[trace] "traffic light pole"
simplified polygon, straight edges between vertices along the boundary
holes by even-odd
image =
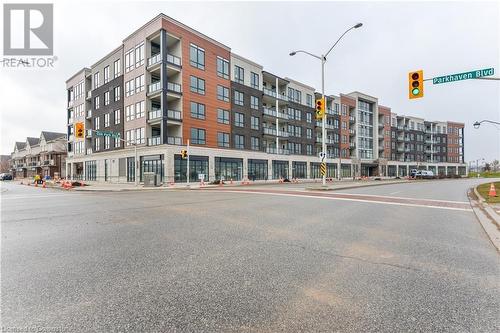
[[[190,150],[189,152],[190,145],[190,141],[191,140],[187,139],[187,170],[186,174],[187,180],[187,184],[189,187],[190,183],[190,168],[189,170],[190,164]]]
[[[326,155],[326,114],[327,113],[323,114],[322,123],[322,151],[325,157]],[[324,73],[326,58],[322,54],[321,59],[321,66],[322,80],[322,98],[324,105],[325,111],[326,109],[325,91],[324,88]],[[326,172],[325,172],[322,177],[322,185],[326,187]]]

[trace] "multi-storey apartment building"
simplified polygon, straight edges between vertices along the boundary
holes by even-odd
[[[68,111],[68,175],[74,178],[115,182],[134,182],[136,177],[142,182],[144,172],[154,172],[165,182],[170,182],[196,181],[201,173],[207,180],[234,179],[320,178],[318,154],[321,150],[321,123],[315,120],[314,100],[321,96],[314,88],[292,79],[267,72],[263,66],[232,52],[230,48],[161,13],[124,39],[122,44],[91,67],[82,69],[67,81]],[[412,168],[426,168],[442,174],[465,174],[463,124],[448,122],[434,122],[415,117],[397,115],[388,107],[380,105],[377,98],[360,92],[353,92],[348,94],[328,95],[326,117],[327,177],[337,177],[340,169],[343,177],[376,176],[406,176]],[[72,133],[76,121],[85,121],[87,139],[76,139]],[[190,169],[187,173],[187,161],[181,157],[180,151],[187,148],[189,142]],[[98,136],[96,130],[119,134],[120,138]]]
[[[15,178],[19,178],[34,177],[35,175],[55,177],[56,176],[65,177],[66,165],[66,154],[67,138],[66,134],[53,132],[42,131],[39,138],[29,137],[23,142],[16,142],[14,146],[14,150],[11,154],[11,172]]]

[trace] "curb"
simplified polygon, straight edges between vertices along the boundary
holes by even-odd
[[[305,189],[307,190],[316,191],[326,191],[324,190],[333,191],[337,191],[349,189],[353,189],[360,188],[378,186],[390,185],[408,183],[412,183],[412,181],[399,181],[401,182],[382,183],[384,182],[373,184],[368,184],[362,185],[360,184],[335,188],[336,187],[328,188],[313,188],[309,187]]]
[[[470,204],[476,217],[480,223],[483,229],[494,246],[499,253],[500,251],[500,218],[489,205],[487,205],[477,191],[475,186],[467,192]],[[479,200],[475,200],[471,195],[472,191]]]

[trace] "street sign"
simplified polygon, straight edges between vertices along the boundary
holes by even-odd
[[[323,161],[320,165],[320,172],[321,176],[325,176],[326,174],[326,163],[324,162]]]
[[[95,133],[96,136],[99,137],[105,137],[120,138],[120,133],[112,132],[108,131],[104,131],[96,130]]]
[[[325,161],[324,160],[326,157],[326,153],[324,152],[320,152],[319,155],[319,159],[320,157],[321,161]]]
[[[483,77],[486,76],[490,76],[494,75],[494,68],[486,68],[488,69],[483,69],[467,72],[448,75],[433,78],[433,84],[449,83],[452,82]]]

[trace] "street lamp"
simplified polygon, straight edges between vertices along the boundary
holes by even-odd
[[[289,55],[292,56],[296,55],[298,53],[304,53],[317,59],[321,60],[321,66],[322,96],[323,100],[325,99],[324,82],[324,67],[327,60],[327,57],[329,54],[342,38],[346,34],[351,30],[361,27],[364,24],[358,23],[351,27],[344,32],[333,45],[324,55],[318,56],[307,51],[301,50],[292,51]],[[326,128],[325,130],[326,122],[326,116],[324,116],[322,120],[322,150],[323,154],[326,154]],[[322,185],[326,187],[326,172],[322,179]],[[341,156],[341,150],[340,152],[339,156]]]
[[[473,125],[475,129],[478,129],[480,127],[481,123],[485,122],[494,124],[499,125],[500,125],[500,122],[493,121],[489,120],[483,120],[479,122],[477,120]]]

